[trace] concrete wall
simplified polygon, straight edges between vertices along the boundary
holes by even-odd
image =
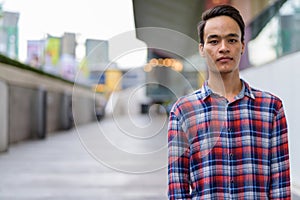
[[[33,88],[29,88],[15,85],[9,85],[9,98],[8,96],[9,101],[8,105],[9,115],[9,121],[8,125],[9,129],[9,143],[13,143],[27,139],[31,137],[32,128],[31,130],[33,120],[32,107],[32,102],[35,91]]]
[[[6,83],[0,80],[0,120],[0,152],[5,151],[8,149],[8,88]]]
[[[63,129],[63,128],[60,122],[61,122],[62,119],[61,114],[62,104],[63,104],[62,100],[64,93],[63,93],[59,91],[58,92],[52,91],[48,91],[47,94],[47,116],[46,120],[47,126],[47,132],[51,133],[57,130]]]
[[[299,132],[300,128],[299,116],[300,112],[300,102],[299,104],[300,95],[299,91],[300,87],[300,69],[299,65],[300,61],[300,52],[283,57],[271,63],[259,67],[255,67],[245,70],[241,71],[241,76],[247,81],[254,87],[268,91],[276,95],[282,99],[284,104],[287,119],[288,123],[289,133],[289,142],[291,166],[291,170],[292,182],[295,187],[300,188],[300,172],[299,168],[300,164],[300,158],[297,154],[300,148],[300,136]]]
[[[69,82],[39,74],[34,72],[15,67],[0,63],[0,147],[0,151],[6,151],[9,144],[19,142],[24,140],[36,138],[43,139],[48,135],[60,130],[69,129],[74,126],[74,119],[77,126],[96,120],[96,115],[94,110],[96,97],[90,88],[79,85],[75,85]],[[73,92],[75,87],[77,92]]]
[[[75,125],[78,125],[85,124],[96,119],[95,116],[95,102],[94,98],[90,97],[91,98],[81,97],[76,97],[72,99],[73,109],[73,113],[74,121]]]

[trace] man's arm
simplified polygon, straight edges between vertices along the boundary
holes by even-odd
[[[288,143],[288,132],[286,119],[282,105],[274,119],[273,129],[271,141],[271,170],[270,195],[270,199],[291,199],[290,180],[289,154]]]
[[[168,132],[168,195],[170,200],[177,199],[182,199],[187,200],[191,198],[190,193],[190,188],[189,165],[189,143],[186,134],[182,128],[182,123],[176,116],[172,111],[170,117]]]

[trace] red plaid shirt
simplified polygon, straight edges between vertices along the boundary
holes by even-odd
[[[213,93],[209,88],[206,81],[200,90],[179,99],[174,105],[170,113],[170,118],[168,132],[168,191],[169,199],[252,199],[290,199],[290,178],[287,125],[282,103],[280,99],[269,93],[250,88],[243,80],[243,89],[230,104],[225,98]]]

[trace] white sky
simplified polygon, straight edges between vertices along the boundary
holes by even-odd
[[[65,31],[78,34],[79,38],[79,43],[84,43],[86,38],[94,39],[109,40],[115,36],[129,31],[133,31],[135,27],[134,22],[133,9],[131,0],[50,0],[0,0],[3,4],[4,11],[20,12],[19,24],[19,57],[22,62],[26,59],[27,40],[36,40],[43,39],[48,34],[55,36],[61,37]],[[139,61],[137,64],[143,61]]]

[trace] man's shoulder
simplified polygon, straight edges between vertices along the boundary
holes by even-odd
[[[270,99],[276,101],[281,101],[280,97],[279,97],[271,92],[266,90],[256,89],[258,88],[251,87],[251,91],[255,97],[256,98],[261,98]]]
[[[182,96],[177,99],[173,105],[172,109],[170,110],[176,113],[177,112],[187,112],[194,109],[200,105],[201,105],[202,102],[204,98],[202,97],[204,96],[201,90],[197,90],[189,94]]]
[[[198,90],[197,90],[193,92],[183,96],[179,97],[177,101],[176,102],[177,105],[183,105],[188,104],[199,103],[199,99],[201,101],[204,97],[203,98],[203,93],[200,89]]]
[[[255,98],[255,100],[256,102],[266,106],[268,105],[273,107],[277,110],[282,107],[282,101],[280,97],[269,91],[265,90],[263,90],[251,87],[251,91]]]

